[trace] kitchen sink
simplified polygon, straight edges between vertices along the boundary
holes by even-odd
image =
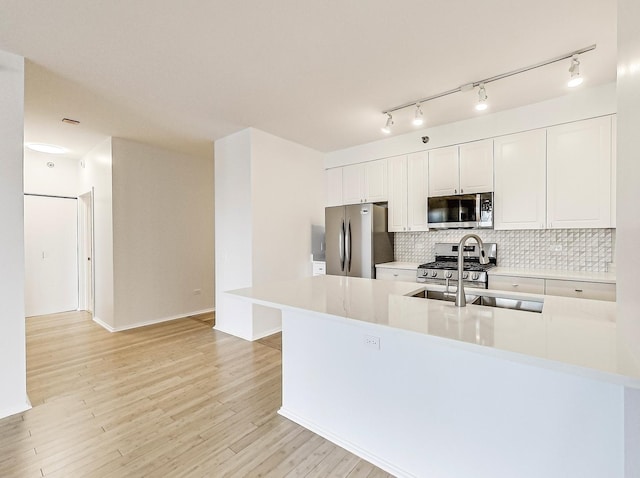
[[[466,298],[467,304],[479,305],[483,306],[525,311],[532,312],[541,313],[543,306],[543,300],[537,300],[506,297],[500,297],[480,295],[476,293],[466,294]],[[442,291],[434,291],[426,290],[414,295],[416,297],[453,302],[455,302],[455,292],[446,293]]]

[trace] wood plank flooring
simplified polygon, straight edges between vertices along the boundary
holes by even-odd
[[[75,312],[27,319],[27,383],[33,409],[0,421],[0,477],[293,477],[386,477],[390,475],[277,414],[281,401],[281,337],[277,335],[252,343],[212,330],[213,316],[196,316],[144,328],[111,334],[93,322],[87,313]]]

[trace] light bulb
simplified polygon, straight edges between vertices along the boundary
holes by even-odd
[[[488,107],[487,101],[488,97],[486,93],[485,87],[483,83],[479,85],[478,95],[479,97],[478,102],[475,106],[476,111],[483,111],[487,109]]]
[[[417,104],[414,118],[412,122],[414,126],[421,126],[424,124],[424,120],[423,113],[421,109],[421,105]]]
[[[572,56],[571,64],[569,69],[570,75],[570,79],[567,84],[568,87],[573,88],[578,86],[583,83],[583,79],[580,75],[579,67],[580,63],[577,55]]]
[[[381,128],[381,131],[386,134],[390,134],[391,132],[391,128],[394,124],[391,113],[386,115],[388,116],[385,126]]]

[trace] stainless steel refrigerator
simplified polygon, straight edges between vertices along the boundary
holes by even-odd
[[[387,223],[388,211],[386,207],[368,203],[325,208],[326,273],[330,275],[343,275],[367,278],[375,278],[375,264],[393,261],[393,234],[388,232]]]

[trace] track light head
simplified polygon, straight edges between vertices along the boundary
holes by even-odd
[[[583,77],[580,76],[579,65],[580,67],[580,62],[578,59],[578,55],[573,55],[571,60],[571,64],[569,69],[570,75],[570,79],[567,84],[567,86],[572,88],[580,85],[583,81]]]
[[[488,97],[485,89],[484,82],[479,85],[478,95],[479,99],[478,98],[478,103],[476,104],[475,109],[479,111],[483,111],[487,109],[488,107],[487,101]]]
[[[424,124],[424,120],[423,113],[421,109],[421,105],[422,104],[418,103],[416,105],[416,109],[414,118],[412,122],[414,126],[421,126]]]
[[[390,134],[391,133],[391,129],[394,123],[393,120],[391,113],[387,113],[387,118],[385,126],[381,128],[381,131],[386,134]]]

